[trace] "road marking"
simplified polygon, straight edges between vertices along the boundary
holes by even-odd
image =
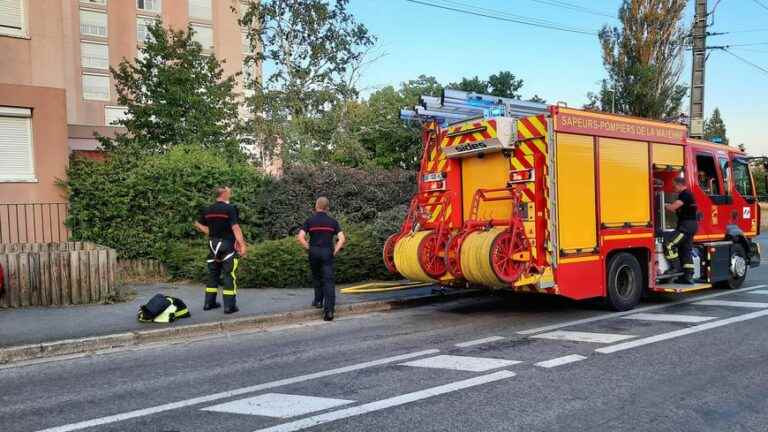
[[[520,361],[500,359],[475,357],[447,355],[441,355],[430,357],[400,364],[403,366],[442,369],[475,372],[485,372],[490,370],[502,368],[521,363]]]
[[[576,354],[566,356],[560,357],[536,363],[535,362],[535,366],[546,368],[552,368],[563,365],[583,360],[585,360],[587,357]]]
[[[294,432],[343,419],[395,407],[477,386],[507,379],[515,376],[514,372],[503,370],[494,373],[414,392],[357,406],[321,414],[259,430],[254,432]]]
[[[393,363],[437,353],[438,349],[433,349],[395,356],[347,366],[265,383],[199,397],[193,398],[152,407],[89,420],[42,430],[37,432],[64,432],[73,431],[155,414],[176,409],[205,403],[278,387],[360,370]]]
[[[735,293],[748,291],[754,289],[767,287],[763,284],[749,287],[712,294],[663,304],[637,308],[629,311],[609,313],[601,316],[579,319],[551,325],[519,331],[516,333],[522,335],[527,335],[545,332],[571,326],[590,323],[624,316],[640,312],[646,312],[665,308],[673,305],[686,304],[708,299],[715,298]]]
[[[719,300],[707,300],[705,301],[695,302],[694,305],[715,306],[737,307],[748,308],[758,308],[756,309],[768,308],[768,303],[756,302],[731,301]]]
[[[639,339],[632,341],[596,349],[595,351],[601,353],[606,354],[613,353],[657,342],[671,339],[696,333],[715,328],[735,323],[768,316],[768,309],[754,312],[725,319],[710,322],[693,326],[683,329],[644,338]]]
[[[672,322],[687,323],[698,323],[715,319],[719,317],[707,316],[684,315],[678,314],[643,313],[638,313],[622,317],[624,319],[650,321]]]
[[[204,408],[201,410],[208,411],[261,416],[281,418],[289,418],[350,404],[356,402],[351,400],[325,398],[309,396],[274,393],[270,393]]]
[[[613,343],[635,337],[634,335],[613,334],[603,333],[584,332],[559,330],[551,332],[535,335],[530,337],[535,338],[557,340],[561,340],[581,342],[602,343],[606,344]]]
[[[751,294],[764,294],[762,295],[768,294],[768,290],[755,290],[748,292]]]
[[[463,348],[474,346],[487,343],[499,341],[505,339],[505,337],[497,336],[490,337],[459,343],[455,344],[456,347]]]

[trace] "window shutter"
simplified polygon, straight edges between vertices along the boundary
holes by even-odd
[[[122,120],[128,118],[128,114],[124,106],[113,106],[105,107],[105,125],[109,126],[114,125],[117,121]]]
[[[0,27],[6,27],[21,30],[22,28],[22,19],[21,2],[24,0],[0,0]]]
[[[101,69],[109,69],[109,63],[108,46],[103,44],[98,44],[82,42],[81,45],[81,63],[82,67]]]
[[[85,35],[101,37],[107,37],[107,16],[105,13],[80,10],[80,24],[81,34]]]
[[[192,27],[195,33],[194,32],[193,40],[201,44],[203,49],[209,50],[213,48],[213,29],[210,27],[193,25]]]
[[[190,18],[196,18],[210,20],[212,19],[212,7],[211,0],[189,0],[189,14]]]
[[[110,99],[110,81],[109,76],[101,75],[84,75],[82,77],[83,99],[109,101]]]
[[[31,111],[27,109],[9,108],[0,107],[0,180],[12,180],[31,181],[35,180],[34,167],[32,156]]]

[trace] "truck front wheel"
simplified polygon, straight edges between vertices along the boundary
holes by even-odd
[[[729,262],[729,279],[716,283],[717,288],[732,289],[740,288],[746,278],[749,261],[747,257],[746,251],[743,245],[739,243],[733,243],[731,250],[731,254]]]
[[[622,252],[613,256],[608,263],[607,272],[607,304],[612,310],[619,311],[624,311],[632,309],[639,303],[642,293],[642,288],[643,280],[642,269],[636,257],[630,253]]]

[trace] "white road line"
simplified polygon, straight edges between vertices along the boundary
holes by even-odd
[[[768,294],[768,290],[752,290],[754,291],[750,291],[749,294],[760,294],[764,295]]]
[[[624,316],[640,312],[644,312],[661,309],[675,305],[691,303],[702,300],[715,298],[736,293],[743,292],[759,288],[763,288],[768,285],[759,285],[707,295],[668,303],[638,308],[628,311],[605,314],[600,316],[581,319],[563,322],[558,324],[554,324],[541,327],[518,331],[517,334],[523,335],[527,335],[545,332],[571,326],[590,323]]]
[[[707,300],[693,303],[696,305],[713,306],[739,307],[746,308],[755,308],[757,309],[768,308],[768,303],[758,302],[729,301],[721,300]]]
[[[273,388],[340,374],[403,361],[410,359],[438,353],[438,349],[433,349],[385,358],[371,361],[284,379],[194,398],[143,409],[136,410],[61,426],[45,429],[37,432],[64,432],[73,431],[155,414],[167,411],[210,402]]]
[[[394,407],[465,389],[514,377],[514,372],[503,370],[494,373],[451,383],[414,392],[357,406],[321,414],[259,430],[254,432],[294,432],[343,419],[361,415]]]
[[[201,409],[207,411],[239,414],[282,418],[286,419],[351,404],[356,401],[351,400],[337,399],[278,393],[269,393],[229,402]]]
[[[719,317],[707,316],[688,315],[676,314],[644,313],[638,313],[622,317],[623,319],[647,321],[673,322],[686,323],[698,323],[715,319]]]
[[[559,330],[551,332],[535,335],[530,337],[535,338],[557,340],[561,340],[581,342],[602,343],[606,344],[613,343],[635,337],[634,335],[613,334],[603,333],[584,332]]]
[[[613,353],[657,342],[671,339],[696,333],[715,328],[735,323],[768,316],[768,309],[754,312],[725,319],[710,322],[666,333],[639,339],[632,341],[600,348],[594,351],[605,354]]]
[[[498,336],[489,337],[460,343],[455,344],[456,347],[463,348],[474,346],[482,344],[494,342],[506,339],[504,338],[506,337]]]
[[[535,362],[535,366],[546,368],[552,368],[563,365],[583,360],[585,360],[587,357],[576,354],[566,356],[560,357],[536,363]]]
[[[520,361],[501,359],[477,357],[446,355],[438,355],[440,356],[429,357],[400,364],[404,366],[452,370],[475,372],[485,372],[490,370],[503,368],[509,366],[521,363]]]

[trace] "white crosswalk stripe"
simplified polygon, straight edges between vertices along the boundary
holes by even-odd
[[[571,354],[573,355],[569,355],[548,360],[536,363],[535,362],[535,366],[546,368],[552,368],[563,365],[583,360],[585,360],[587,357],[576,354]]]
[[[462,356],[443,355],[431,357],[400,364],[400,365],[415,367],[440,369],[466,371],[473,372],[485,372],[493,369],[497,369],[521,363],[520,361],[490,358]]]
[[[768,295],[768,290],[751,290],[753,291],[748,291],[749,294],[755,294]]]
[[[624,319],[632,320],[651,321],[671,322],[688,323],[698,323],[715,319],[718,317],[708,316],[685,315],[677,314],[667,314],[645,313],[639,313],[622,317]]]
[[[470,347],[487,343],[489,343],[498,341],[506,339],[504,338],[506,337],[496,336],[489,337],[460,343],[455,344],[456,347],[463,348]]]
[[[760,302],[729,301],[723,300],[706,300],[704,301],[696,302],[695,305],[714,306],[736,307],[749,308],[754,308],[759,309],[764,308],[768,308],[768,303]]]
[[[535,335],[530,337],[535,338],[557,340],[561,340],[581,342],[602,343],[606,344],[613,343],[636,337],[633,335],[585,332],[559,330],[551,332]]]
[[[283,418],[290,418],[349,404],[355,401],[349,400],[325,398],[309,396],[274,393],[268,393],[257,396],[238,400],[201,409],[207,411]]]

